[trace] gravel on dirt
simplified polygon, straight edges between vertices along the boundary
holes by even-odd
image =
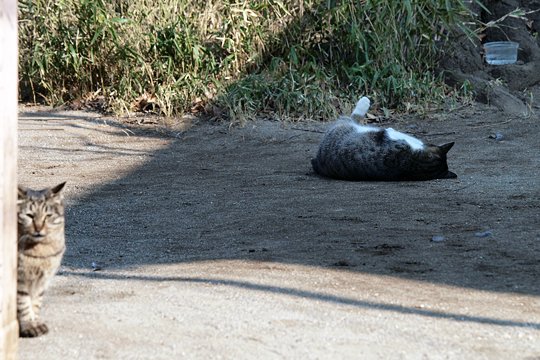
[[[458,179],[421,182],[349,182],[324,179],[314,175],[309,164],[327,124],[254,121],[240,127],[197,121],[174,123],[168,130],[116,120],[90,113],[22,107],[19,125],[19,183],[40,188],[67,180],[67,250],[62,267],[45,297],[43,316],[51,331],[44,337],[20,340],[20,359],[376,359],[540,359],[540,123],[537,117],[510,117],[491,107],[476,105],[452,112],[397,119],[387,125],[408,132],[432,143],[457,142],[449,154],[449,169],[458,174]],[[504,134],[504,141],[494,141],[487,136],[498,131]],[[434,235],[443,237],[445,241],[432,241]],[[474,235],[490,231],[488,238]]]

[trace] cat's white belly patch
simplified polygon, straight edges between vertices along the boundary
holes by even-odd
[[[413,150],[421,150],[425,147],[422,141],[411,136],[400,132],[395,130],[391,128],[387,128],[386,132],[388,136],[391,140],[395,140],[397,141],[402,140],[406,142]]]
[[[351,123],[354,127],[356,131],[360,133],[364,133],[378,131],[381,129],[376,127],[371,126],[367,126],[361,125],[355,123]]]

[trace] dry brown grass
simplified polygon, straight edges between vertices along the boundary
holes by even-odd
[[[151,111],[170,116],[184,113],[205,111],[237,121],[263,115],[292,119],[327,119],[349,109],[359,96],[367,94],[374,99],[377,107],[414,111],[444,100],[449,91],[432,71],[437,59],[437,45],[445,39],[446,30],[468,13],[463,3],[440,0],[420,1],[396,1],[354,0],[334,1],[311,0],[277,1],[266,0],[150,1],[65,0],[60,2],[22,0],[20,4],[21,95],[24,99],[39,100],[57,104],[88,98],[88,93],[105,97],[108,108],[118,113],[140,110]],[[153,98],[141,109],[140,97]]]

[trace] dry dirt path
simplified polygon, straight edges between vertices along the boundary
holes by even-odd
[[[320,179],[311,173],[310,162],[326,124],[310,123],[287,125],[266,121],[250,123],[243,128],[203,123],[167,134],[81,112],[54,112],[22,107],[19,131],[19,183],[40,188],[67,180],[67,250],[61,270],[48,292],[43,315],[52,330],[46,337],[20,340],[20,359],[429,359],[540,359],[540,122],[536,116],[527,119],[509,118],[489,108],[475,107],[425,120],[411,118],[391,125],[434,143],[457,141],[449,156],[450,169],[458,174],[458,179],[411,183],[357,183]],[[503,135],[502,142],[488,137],[497,131]],[[443,236],[445,241],[431,242],[433,236]]]

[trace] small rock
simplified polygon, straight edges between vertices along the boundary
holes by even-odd
[[[336,266],[344,266],[342,267],[350,266],[349,262],[346,260],[340,260],[338,261],[332,265]]]
[[[492,231],[488,230],[486,231],[480,232],[476,232],[474,235],[477,237],[481,238],[488,237],[492,235]]]
[[[93,262],[91,263],[92,271],[97,271],[102,270],[102,267],[97,264],[96,262]]]
[[[432,242],[442,242],[446,240],[446,238],[444,236],[440,235],[434,235],[431,239]]]
[[[494,133],[496,134],[492,134],[488,137],[491,139],[493,139],[497,141],[502,141],[504,139],[504,135],[502,133],[498,132]]]

